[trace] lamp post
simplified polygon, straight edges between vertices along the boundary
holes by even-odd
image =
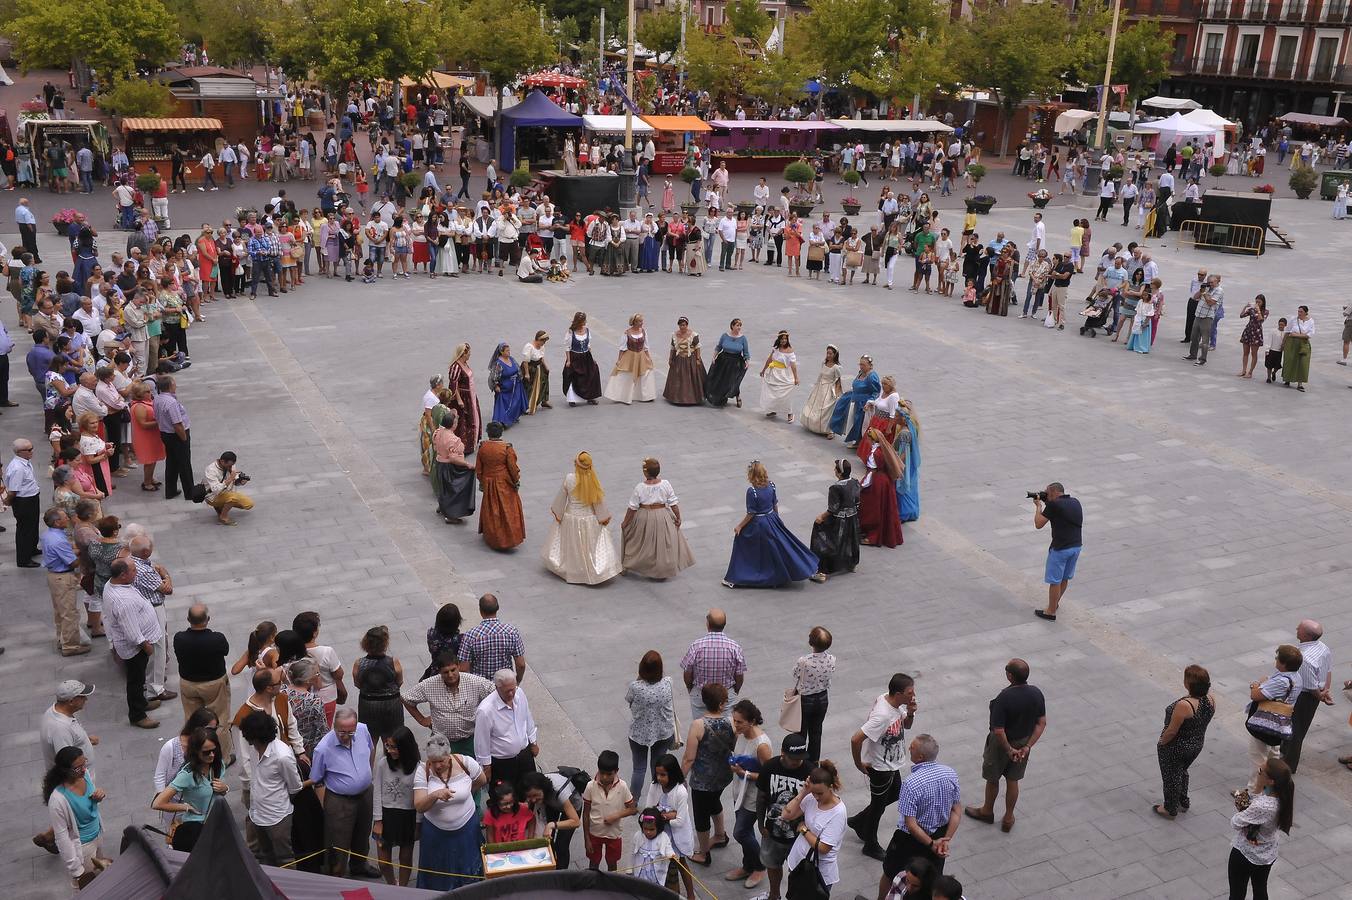
[[[1099,150],[1106,150],[1105,137],[1107,118],[1108,99],[1111,88],[1112,69],[1121,10],[1121,0],[1114,0],[1112,17],[1103,84],[1101,88],[1094,147]],[[1102,175],[1098,166],[1092,164],[1087,168],[1084,189],[1085,194],[1098,192]]]
[[[635,28],[635,0],[628,0],[627,17],[626,63],[626,96],[625,113],[624,152],[621,165],[619,191],[619,202],[621,209],[627,213],[628,209],[635,208],[636,200],[636,179],[633,146],[633,119]]]

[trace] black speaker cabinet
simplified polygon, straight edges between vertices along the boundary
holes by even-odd
[[[1263,193],[1225,191],[1212,189],[1206,192],[1202,199],[1201,220],[1236,225],[1252,225],[1266,230],[1269,222],[1271,206],[1271,195]]]
[[[557,215],[561,215],[565,221],[570,220],[574,212],[581,212],[584,217],[595,211],[609,209],[619,213],[619,177],[602,175],[580,176],[561,176],[553,179],[547,191],[558,210]]]

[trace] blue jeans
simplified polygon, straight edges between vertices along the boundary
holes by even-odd
[[[82,191],[86,193],[93,193],[93,174],[92,170],[79,170],[79,177]]]
[[[757,811],[738,808],[735,813],[735,823],[732,837],[740,845],[743,855],[741,868],[749,874],[766,868],[760,861],[760,849],[756,827]],[[748,786],[748,790],[754,789]]]
[[[1033,284],[1030,278],[1023,308],[1023,312],[1025,316],[1030,314],[1030,304],[1032,302],[1031,315],[1036,317],[1045,296],[1048,290],[1047,286],[1034,290]],[[1034,294],[1037,299],[1033,302]]]
[[[631,751],[632,771],[629,786],[633,797],[637,800],[640,810],[645,806],[643,799],[645,795],[644,786],[654,780],[653,770],[657,761],[664,755],[670,752],[674,742],[674,735],[649,745],[640,744],[632,740],[629,741]]]

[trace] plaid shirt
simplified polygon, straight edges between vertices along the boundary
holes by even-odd
[[[734,689],[735,676],[746,672],[746,665],[742,650],[738,643],[720,632],[710,632],[693,642],[681,662],[681,668],[693,675],[693,688],[697,691],[706,684],[717,683],[724,685],[731,693]]]
[[[134,560],[136,567],[136,572],[133,584],[143,597],[150,602],[152,606],[162,606],[164,602],[164,596],[160,589],[164,582],[152,563],[137,556]]]
[[[251,238],[248,243],[248,251],[251,257],[258,259],[276,258],[280,256],[280,241],[275,234],[265,233],[264,235]]]
[[[906,831],[906,817],[914,817],[919,825],[928,833],[936,832],[948,822],[954,808],[960,801],[958,776],[953,768],[931,761],[914,764],[909,775],[901,785],[898,800],[899,821],[898,830]]]
[[[515,668],[514,661],[517,656],[525,656],[524,644],[516,627],[495,618],[486,619],[462,636],[458,657],[459,662],[470,663],[470,672],[491,681],[498,670]]]
[[[493,682],[470,673],[460,673],[457,691],[453,693],[446,686],[442,676],[438,673],[403,691],[402,698],[405,702],[415,705],[425,703],[429,704],[433,731],[444,736],[451,742],[472,738],[474,733],[476,711],[482,700],[494,691]]]

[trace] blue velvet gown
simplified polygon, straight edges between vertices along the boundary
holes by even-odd
[[[847,443],[859,443],[865,422],[864,407],[866,403],[879,397],[881,393],[880,377],[875,371],[871,371],[863,378],[856,377],[853,381],[850,391],[842,395],[837,401],[830,420],[830,428],[833,433],[844,435]]]
[[[896,481],[896,490],[900,522],[906,523],[917,520],[920,512],[919,485],[919,475],[921,464],[921,454],[919,440],[915,433],[913,421],[904,408],[898,410],[906,426],[899,432],[895,448],[903,463],[902,474]]]
[[[494,360],[490,370],[490,385],[495,388],[493,419],[506,427],[514,426],[524,413],[526,408],[526,394],[521,378],[520,369],[516,362],[510,358],[504,359],[499,358]]]
[[[752,518],[735,538],[725,580],[738,587],[776,587],[810,578],[818,570],[818,557],[787,529],[775,508],[777,501],[775,487],[772,483],[763,488],[748,487],[746,494],[746,511]]]

